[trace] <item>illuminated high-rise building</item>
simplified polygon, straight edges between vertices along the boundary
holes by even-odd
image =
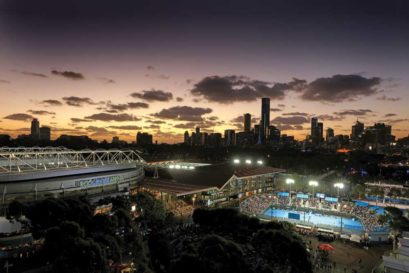
[[[268,133],[270,122],[270,98],[262,98],[261,112],[260,131],[260,135],[259,137],[261,144],[265,144],[266,143],[266,139],[268,139]]]
[[[249,133],[251,130],[251,115],[250,113],[246,113],[245,115],[244,113],[244,131],[245,133]]]

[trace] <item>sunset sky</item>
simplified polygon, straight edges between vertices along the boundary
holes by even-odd
[[[317,115],[324,123],[324,128],[333,127],[336,134],[350,134],[352,123],[358,119],[368,125],[378,121],[390,123],[397,138],[407,136],[409,122],[409,0],[369,1],[348,0],[316,1],[247,1],[241,0],[229,1],[211,0],[201,1],[173,0],[142,1],[74,0],[67,1],[44,0],[0,0],[0,132],[14,136],[28,132],[32,117],[38,118],[41,124],[52,127],[53,138],[63,134],[86,134],[98,140],[110,139],[117,134],[122,140],[133,141],[138,131],[150,132],[158,142],[172,143],[181,141],[183,132],[198,126],[209,132],[222,132],[226,129],[241,129],[243,113],[249,112],[256,118],[260,117],[262,97],[271,97],[271,124],[280,127],[284,133],[303,139],[309,132],[309,119]]]

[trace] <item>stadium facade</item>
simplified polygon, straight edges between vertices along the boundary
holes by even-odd
[[[91,195],[109,192],[127,191],[132,187],[136,186],[144,179],[144,161],[135,150],[89,150],[75,151],[64,148],[46,147],[48,148],[0,148],[0,194],[2,194],[2,202],[7,203],[13,200],[34,200],[42,198],[87,194]]]

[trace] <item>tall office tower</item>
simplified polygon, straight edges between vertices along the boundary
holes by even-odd
[[[319,146],[322,144],[323,140],[323,123],[319,122],[318,123],[318,118],[314,117],[311,120],[311,135],[312,145],[315,147]]]
[[[49,141],[51,140],[51,131],[50,127],[44,126],[43,126],[38,130],[40,131],[39,138],[40,140]]]
[[[152,135],[145,132],[138,132],[136,138],[136,144],[139,146],[151,145],[153,142],[153,137]]]
[[[39,139],[40,137],[40,124],[38,120],[34,118],[31,123],[31,137],[34,139]]]
[[[231,130],[225,130],[224,135],[224,140],[225,146],[233,146],[237,143],[236,142],[235,130]]]
[[[364,123],[358,122],[360,121],[356,121],[355,125],[352,126],[351,139],[352,141],[356,141],[361,139],[364,133]]]
[[[270,125],[269,128],[269,143],[273,145],[278,145],[280,141],[281,133],[281,132],[276,126]]]
[[[250,113],[246,113],[245,115],[244,113],[244,132],[246,133],[250,133],[251,129],[251,115]]]
[[[326,135],[326,142],[328,143],[333,141],[334,139],[334,129],[330,128],[327,128]]]
[[[268,128],[270,124],[270,98],[262,98],[261,114],[260,129],[260,141],[263,145],[264,144],[266,143],[266,139],[268,139]]]
[[[193,145],[203,145],[202,142],[202,133],[200,131],[200,127],[196,127],[195,132],[196,130],[195,137],[195,142],[194,142],[195,144]]]

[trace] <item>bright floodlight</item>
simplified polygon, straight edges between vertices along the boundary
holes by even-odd
[[[252,162],[252,161],[248,159],[246,160],[245,161],[246,164],[251,164]]]
[[[294,179],[288,178],[286,180],[286,184],[294,184],[295,183]]]
[[[191,170],[196,168],[193,166],[189,166],[189,170],[190,168]]]
[[[318,186],[318,182],[316,181],[309,181],[309,185],[314,187]]]
[[[169,165],[170,170],[171,169],[175,168],[175,166],[173,165]]]
[[[258,160],[257,163],[257,164],[262,165],[263,163],[263,161],[262,160]]]
[[[238,159],[234,159],[233,163],[234,161],[234,164],[239,164],[240,162],[240,160]]]
[[[182,167],[179,165],[175,165],[176,170],[177,169],[180,169]]]
[[[336,183],[335,182],[334,187],[341,189],[345,188],[344,187],[344,184],[342,183]]]

